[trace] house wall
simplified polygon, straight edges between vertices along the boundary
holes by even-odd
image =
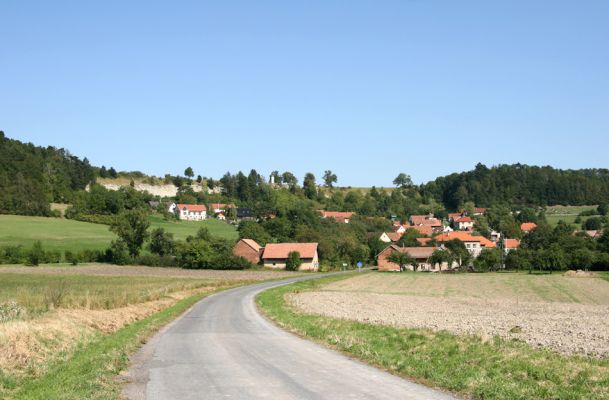
[[[319,268],[319,263],[318,254],[316,253],[314,258],[301,258],[302,265],[299,267],[299,271],[317,271]],[[286,269],[286,263],[287,259],[264,259],[263,262],[264,267],[274,269]]]
[[[242,241],[239,241],[233,249],[233,253],[237,256],[242,257],[246,259],[250,262],[257,265],[260,261],[260,253],[256,251],[251,247]]]
[[[378,270],[381,271],[394,271],[399,272],[401,267],[397,264],[389,261],[388,259],[389,255],[395,251],[388,249],[380,254],[379,255],[377,260]],[[440,264],[432,264],[426,259],[417,259],[418,267],[417,271],[440,271]],[[449,269],[449,265],[446,262],[442,264],[441,270],[444,271]],[[413,266],[407,266],[407,269],[411,271],[413,270]]]
[[[190,212],[186,210],[179,210],[179,214],[178,215],[180,220],[204,220],[208,217],[206,211],[196,212]]]

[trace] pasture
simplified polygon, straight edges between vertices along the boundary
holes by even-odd
[[[96,224],[60,218],[35,217],[11,215],[0,215],[0,246],[15,246],[20,245],[27,248],[31,247],[35,241],[41,241],[45,250],[70,251],[76,252],[84,250],[101,250],[107,248],[112,240],[116,237],[109,229],[108,225]],[[212,235],[232,240],[238,237],[235,227],[220,220],[210,219],[203,221],[165,221],[161,215],[150,215],[151,224],[150,231],[160,226],[167,231],[173,233],[175,239],[183,240],[189,235],[195,235],[201,227],[206,227]]]

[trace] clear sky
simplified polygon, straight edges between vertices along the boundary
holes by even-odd
[[[389,186],[399,172],[409,173],[418,184],[444,174],[472,169],[478,161],[490,165],[518,162],[564,168],[609,167],[609,0],[514,0],[288,1],[96,1],[49,1],[3,0],[0,4],[0,125],[7,137],[70,149],[75,155],[88,157],[93,164],[154,174],[179,173],[191,165],[197,174],[219,178],[224,172],[255,169],[267,177],[272,170],[292,171],[300,178],[310,170],[320,178],[325,168],[335,171],[342,186]]]

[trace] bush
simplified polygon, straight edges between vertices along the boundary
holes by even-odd
[[[44,252],[43,248],[42,250],[42,245],[40,241],[36,241],[30,250],[27,254],[27,265],[34,266],[38,266],[40,262],[43,262]]]
[[[141,254],[135,259],[135,263],[139,265],[151,266],[156,267],[172,267],[177,266],[176,259],[174,256],[167,255],[161,256],[157,254]]]
[[[65,261],[73,265],[77,265],[79,260],[78,259],[78,255],[75,254],[70,251],[66,251],[64,255],[64,257]]]
[[[8,301],[10,302],[0,303],[0,323],[18,319],[25,315],[26,310],[14,301]]]
[[[7,246],[0,249],[0,264],[22,264],[26,262],[26,253],[22,246]]]
[[[118,239],[119,240],[112,241],[111,246],[106,251],[106,255],[105,260],[109,262],[113,263],[117,265],[124,265],[129,264],[133,261],[129,255],[128,250],[126,244],[122,240]]]
[[[288,254],[288,257],[286,263],[286,270],[289,271],[297,271],[300,266],[302,263],[300,256],[300,253],[297,251],[293,251]]]

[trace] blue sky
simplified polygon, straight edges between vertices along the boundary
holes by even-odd
[[[338,174],[339,185],[388,187],[399,172],[409,173],[417,184],[445,174],[471,169],[478,161],[489,165],[518,162],[564,168],[609,167],[609,1],[438,1],[431,0],[373,1],[107,1],[99,2],[67,1],[43,2],[6,0],[0,3],[0,128],[10,137],[39,144],[64,147],[98,165],[113,166],[121,170],[141,170],[150,174],[181,173],[190,164],[198,174],[219,178],[224,172],[255,169],[267,177],[271,170],[292,171],[301,179],[308,170],[320,177],[326,168]]]

